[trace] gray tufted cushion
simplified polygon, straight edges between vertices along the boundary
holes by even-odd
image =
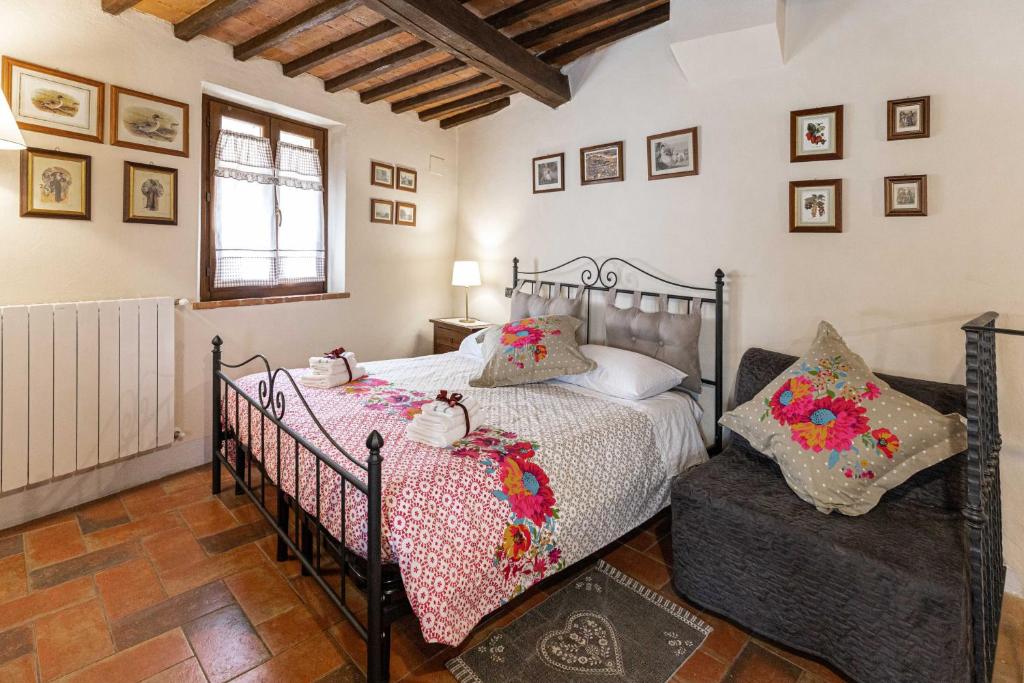
[[[582,288],[577,290],[577,295],[573,299],[562,295],[551,297],[542,296],[539,292],[529,293],[520,291],[525,283],[521,283],[519,288],[514,292],[511,299],[510,322],[526,318],[535,318],[554,315],[563,315],[572,317],[582,321],[586,320],[586,310]],[[586,335],[587,324],[583,323],[576,332],[577,343],[582,344],[587,342]]]

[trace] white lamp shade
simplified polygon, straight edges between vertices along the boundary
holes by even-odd
[[[455,261],[452,274],[452,285],[468,287],[477,286],[481,286],[481,279],[479,265],[477,261]]]
[[[22,135],[17,125],[9,104],[5,98],[0,95],[0,150],[18,150],[26,148],[26,144]]]

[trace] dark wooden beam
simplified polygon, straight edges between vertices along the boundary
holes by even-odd
[[[509,106],[511,102],[510,98],[506,97],[481,107],[465,111],[440,121],[441,128],[445,129],[449,129],[477,119],[491,115]]]
[[[294,77],[330,60],[404,31],[392,22],[384,20],[357,32],[333,42],[284,64],[283,71],[286,76]]]
[[[444,117],[451,113],[477,105],[487,104],[509,96],[516,91],[509,86],[503,84],[480,92],[427,109],[419,113],[420,120],[425,121]]]
[[[457,59],[450,59],[441,63],[418,71],[395,80],[367,90],[360,94],[361,102],[366,103],[372,103],[429,82],[443,76],[467,67],[463,62]]]
[[[241,12],[256,4],[257,0],[213,0],[213,1],[174,25],[174,33],[177,38],[188,41],[232,16]]]
[[[561,4],[565,0],[523,0],[509,7],[490,16],[487,21],[492,26],[497,29],[502,29],[529,18],[535,14],[554,6]]]
[[[384,75],[409,63],[418,59],[425,53],[433,51],[434,47],[430,43],[420,42],[340,74],[325,81],[325,89],[330,92],[338,92],[361,82]]]
[[[394,102],[391,106],[392,112],[398,114],[413,110],[436,103],[493,82],[492,78],[484,73],[471,78],[440,88]]]
[[[549,50],[540,55],[541,59],[549,64],[560,67],[596,49],[664,22],[669,19],[669,4],[666,3],[636,15],[616,24],[585,35]]]
[[[540,60],[461,5],[457,0],[365,0],[366,5],[383,16],[466,63],[529,96],[555,108],[571,99],[570,85],[566,76]]]
[[[617,18],[651,4],[651,0],[610,0],[517,35],[514,39],[516,43],[528,49],[557,38],[565,34],[584,30],[603,22]]]
[[[321,24],[328,22],[346,13],[361,4],[361,0],[325,0],[293,16],[287,20],[242,43],[234,48],[234,58],[245,61],[289,39]]]
[[[137,5],[142,0],[102,0],[102,11],[115,15],[117,15]]]

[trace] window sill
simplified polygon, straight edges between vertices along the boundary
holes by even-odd
[[[234,307],[313,301],[319,301],[339,299],[348,299],[351,295],[347,292],[328,293],[263,297],[194,302],[191,307],[195,310],[199,310]]]

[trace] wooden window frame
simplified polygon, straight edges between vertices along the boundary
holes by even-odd
[[[316,294],[327,294],[327,282],[329,278],[328,181],[327,129],[286,118],[204,94],[202,103],[203,113],[202,195],[201,230],[200,301],[209,301]],[[223,114],[261,126],[271,141],[272,150],[275,155],[281,131],[313,138],[321,162],[323,187],[324,277],[323,282],[293,284],[283,284],[275,286],[213,287],[216,264],[216,256],[213,220],[214,193],[213,170],[215,166],[216,143],[221,129],[220,119]]]

